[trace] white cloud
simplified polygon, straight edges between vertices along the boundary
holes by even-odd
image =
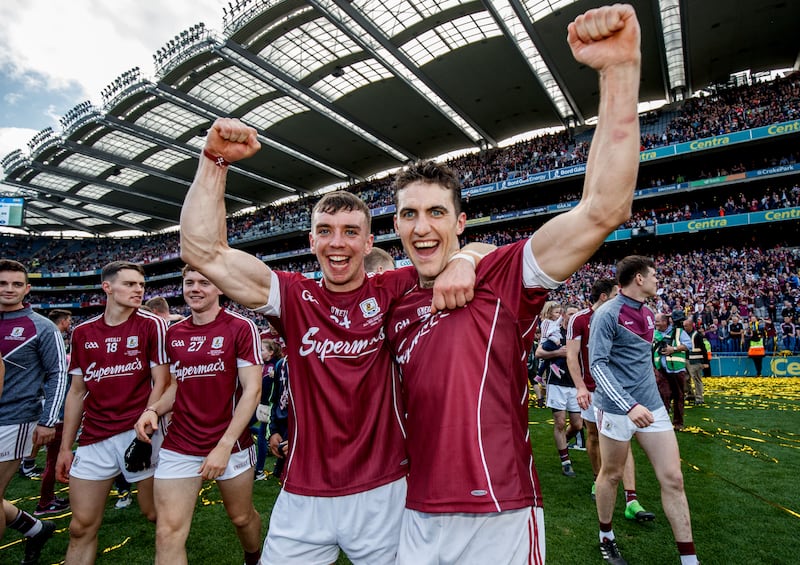
[[[28,0],[24,2],[5,2],[0,5],[0,65],[10,69],[13,75],[21,79],[37,80],[28,73],[37,73],[46,80],[45,89],[61,90],[78,83],[83,99],[100,100],[100,91],[121,73],[138,65],[146,77],[153,74],[152,53],[181,31],[203,20],[210,29],[221,30],[223,0],[113,0],[72,0],[68,2],[49,0]]]
[[[37,130],[25,128],[0,128],[0,158],[4,157],[8,154],[17,149],[21,149],[27,154],[27,143],[37,132]]]
[[[7,104],[12,106],[16,104],[16,103],[24,97],[21,93],[9,93],[4,96],[4,100]]]

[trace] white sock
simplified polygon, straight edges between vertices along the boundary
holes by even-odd
[[[601,543],[606,540],[610,541],[615,539],[615,536],[613,530],[612,530],[608,532],[599,531],[599,538]],[[682,565],[684,565],[683,562]]]
[[[696,555],[680,555],[681,565],[698,565],[699,561]]]

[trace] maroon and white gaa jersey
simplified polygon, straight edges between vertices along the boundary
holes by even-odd
[[[213,449],[228,427],[242,393],[238,378],[238,367],[262,364],[259,334],[254,322],[223,308],[212,323],[196,326],[189,317],[171,326],[167,333],[167,350],[170,361],[170,369],[178,384],[173,409],[173,417],[163,443],[164,448],[187,455],[206,456]],[[234,453],[247,448],[253,443],[249,429],[245,429],[232,448]]]
[[[583,381],[589,391],[593,392],[596,388],[596,384],[589,371],[588,341],[589,339],[590,321],[595,311],[591,308],[587,308],[579,311],[572,317],[568,323],[567,330],[567,340],[580,340],[580,352],[579,359]]]
[[[289,368],[289,453],[284,473],[284,487],[288,492],[310,496],[341,496],[365,491],[399,479],[407,473],[407,461],[401,424],[402,412],[396,373],[386,339],[385,317],[396,300],[417,282],[415,269],[406,268],[366,277],[359,289],[348,292],[330,292],[321,281],[315,281],[295,273],[273,272],[269,303],[256,311],[270,316],[270,321],[285,339]]]
[[[558,285],[539,271],[530,250],[529,239],[496,249],[478,265],[474,300],[463,308],[430,315],[431,290],[418,288],[406,295],[392,313],[388,328],[388,336],[400,368],[407,414],[406,427],[410,469],[408,480],[407,507],[421,512],[444,513],[454,512],[487,513],[541,505],[541,495],[529,439],[528,424],[527,353],[530,349],[538,314],[547,298],[548,289]]]
[[[152,388],[151,367],[168,363],[165,348],[166,322],[156,314],[136,309],[124,323],[114,326],[106,324],[102,315],[77,326],[73,332],[69,373],[82,375],[88,391],[83,404],[84,413],[81,433],[78,440],[80,445],[88,445],[108,438],[125,431],[131,430],[146,406]]]

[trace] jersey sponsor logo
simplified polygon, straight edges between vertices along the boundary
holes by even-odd
[[[139,339],[138,341],[138,336],[134,335],[132,336],[128,336],[127,338],[126,347],[130,349],[138,347]]]
[[[340,326],[346,328],[350,328],[351,324],[349,317],[349,313],[347,310],[338,308],[332,306],[330,318],[336,323]]]
[[[312,303],[316,304],[320,304],[319,303],[308,289],[304,289],[301,294],[302,301],[303,300]]]
[[[428,306],[424,306],[417,308],[417,315],[421,318],[425,317],[430,315],[431,311],[431,305],[426,305]]]
[[[417,332],[409,342],[407,337],[397,346],[398,354],[396,360],[398,364],[402,365],[408,362],[413,351],[421,339],[431,331],[438,324],[441,319],[451,315],[447,312],[438,312],[434,315],[426,314],[427,318],[419,327]],[[422,307],[426,309],[431,307]]]
[[[218,358],[216,362],[205,364],[182,366],[180,361],[176,361],[171,368],[177,380],[182,381],[192,378],[214,377],[218,374],[225,372],[225,361]]]
[[[224,341],[224,337],[222,336],[215,336],[212,340],[211,348],[214,349],[219,349],[223,347]]]
[[[362,313],[365,318],[371,318],[379,314],[381,310],[375,298],[371,297],[363,301],[359,305]]]
[[[171,346],[174,347],[185,347],[185,343],[183,340],[179,339],[177,340],[172,340],[171,342]]]
[[[384,328],[380,327],[377,334],[368,339],[349,340],[332,340],[328,339],[318,340],[313,337],[321,330],[317,327],[310,327],[302,339],[302,345],[299,351],[300,355],[305,357],[313,354],[317,355],[320,361],[324,362],[326,358],[356,358],[373,353],[378,350],[385,337]]]
[[[623,323],[626,326],[634,324],[634,321],[630,320],[624,320]]]
[[[89,341],[84,343],[84,349],[99,349],[100,347],[98,343],[93,341]]]
[[[107,378],[111,378],[131,376],[136,372],[140,371],[144,368],[140,359],[124,364],[120,364],[104,367],[97,367],[97,363],[93,362],[87,368],[82,380],[86,382],[94,380],[98,382]]]
[[[14,327],[11,332],[10,336],[15,338],[22,337],[24,333],[24,327]]]

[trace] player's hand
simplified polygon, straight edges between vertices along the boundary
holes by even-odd
[[[198,472],[204,480],[213,480],[223,475],[230,459],[231,449],[220,445],[217,445],[204,460]]]
[[[56,465],[56,480],[62,483],[69,484],[69,474],[74,457],[72,450],[59,450]]]
[[[445,270],[436,277],[433,290],[432,314],[442,310],[453,309],[464,306],[473,299],[476,276],[473,264],[467,260],[458,258],[449,262]]]
[[[646,407],[638,403],[627,415],[638,428],[643,428],[651,425],[654,421],[654,416]]]
[[[283,441],[282,437],[279,433],[275,433],[270,436],[269,440],[269,444],[270,452],[275,456],[281,458],[285,457],[286,453],[286,445],[283,450],[280,449],[280,445]]]
[[[134,426],[137,438],[147,443],[151,443],[150,437],[158,428],[158,417],[156,413],[151,410],[145,410],[140,416]]]
[[[639,65],[641,60],[640,47],[640,27],[633,7],[627,4],[616,4],[589,10],[575,19],[568,27],[567,41],[577,62],[584,64],[598,71],[604,70],[616,65],[634,64]]]
[[[51,442],[55,437],[55,427],[48,427],[41,425],[37,425],[34,430],[33,437],[33,443],[34,447],[38,446],[42,446],[47,444]]]
[[[209,130],[204,148],[213,155],[222,157],[227,161],[231,163],[253,156],[260,148],[260,143],[257,138],[257,133],[255,129],[234,118],[218,118]]]
[[[587,410],[591,403],[591,394],[586,387],[577,389],[577,402],[582,410]]]

